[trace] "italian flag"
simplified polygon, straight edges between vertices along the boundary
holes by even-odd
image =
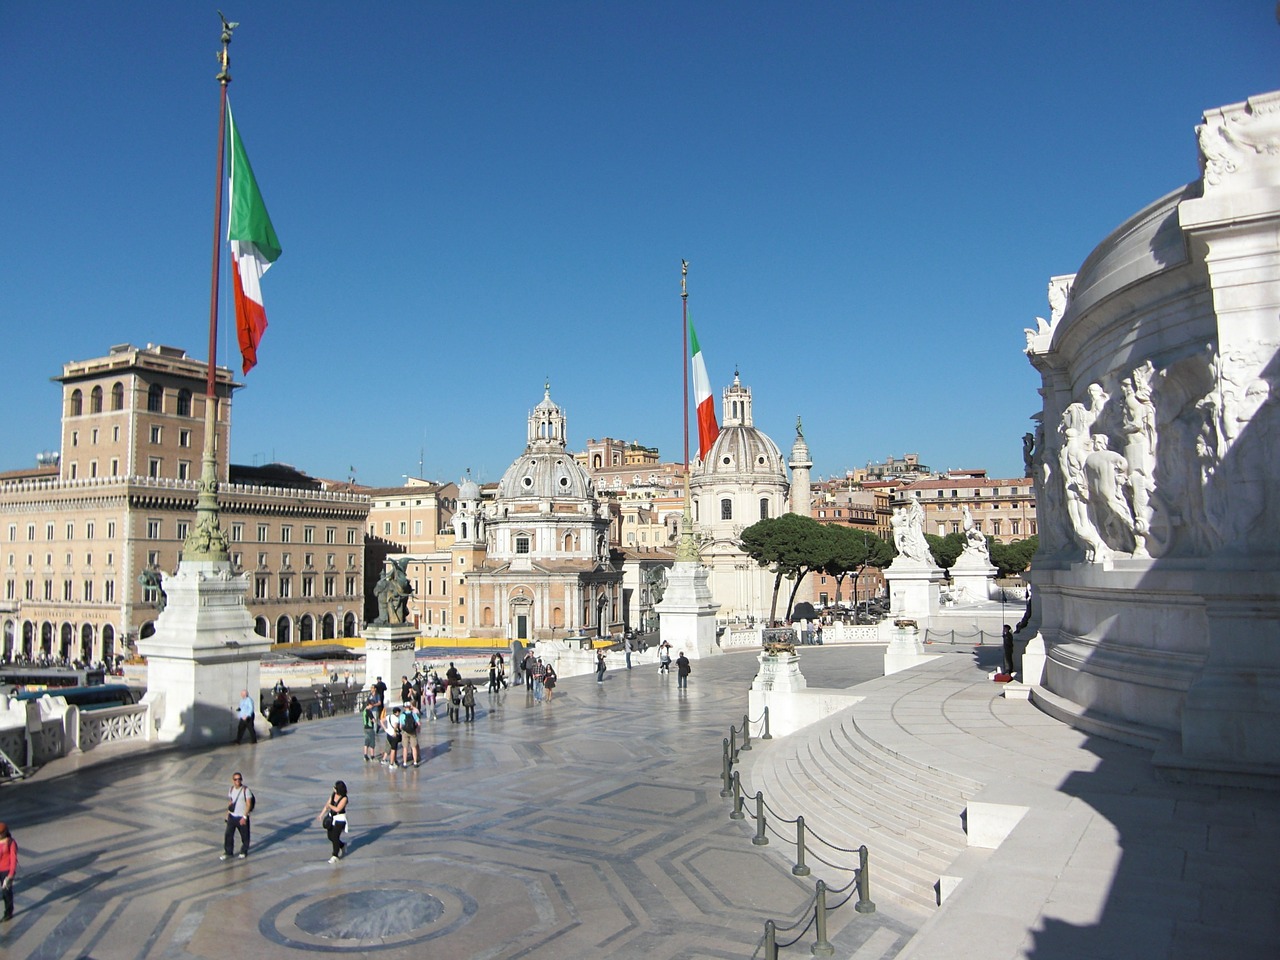
[[[704,460],[718,436],[719,432],[710,385],[702,353],[691,318],[689,330],[699,441],[699,459]]]
[[[261,278],[282,252],[228,105],[228,117],[231,152],[229,238],[233,263],[237,334],[243,363],[243,372],[247,374],[257,361],[257,349],[267,325],[260,284]]]

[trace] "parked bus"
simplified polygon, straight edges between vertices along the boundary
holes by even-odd
[[[105,683],[105,671],[99,669],[46,668],[4,665],[0,667],[0,688],[14,688],[29,690],[97,686]]]
[[[21,701],[37,700],[46,695],[64,698],[68,704],[78,707],[82,712],[133,704],[138,698],[136,691],[124,684],[97,684],[99,685],[37,690],[30,689],[15,693],[17,699]]]

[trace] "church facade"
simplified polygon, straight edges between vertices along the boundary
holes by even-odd
[[[742,531],[760,520],[777,517],[788,512],[810,516],[810,471],[813,463],[799,426],[788,463],[775,442],[754,425],[752,393],[735,370],[733,382],[723,391],[720,433],[704,460],[692,465],[690,481],[694,530],[703,564],[710,569],[709,583],[713,597],[720,605],[718,617],[723,620],[769,617],[773,596],[774,576],[744,552],[740,540]],[[778,616],[783,616],[791,582],[785,580],[779,592]],[[788,481],[787,466],[792,467],[792,479]]]
[[[563,410],[551,400],[548,386],[541,401],[529,415],[526,448],[504,473],[493,500],[482,500],[479,487],[468,478],[461,483],[454,516],[453,573],[462,580],[459,603],[464,606],[467,632],[475,636],[530,640],[609,635],[623,630],[622,570],[609,545],[609,505],[598,498],[592,478],[567,449],[567,421]]]

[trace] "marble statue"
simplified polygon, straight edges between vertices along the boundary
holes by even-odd
[[[163,581],[161,571],[154,569],[144,569],[137,579],[145,590],[155,590],[155,607],[157,615],[164,611],[167,603],[167,597],[162,585]]]
[[[962,530],[964,537],[964,555],[990,563],[989,545],[987,539],[978,527],[972,516],[968,505],[964,505],[962,509]]]
[[[895,508],[890,520],[895,546],[899,554],[903,557],[932,565],[934,561],[924,534],[924,510],[916,493],[912,493],[908,506]]]
[[[1089,430],[1095,418],[1083,404],[1076,402],[1069,405],[1064,412],[1060,426],[1061,444],[1059,451],[1059,462],[1068,517],[1074,537],[1083,549],[1087,562],[1094,562],[1106,555],[1107,549],[1092,521],[1089,512],[1089,488],[1085,475],[1085,460],[1092,451],[1089,439]]]
[[[406,574],[408,558],[389,562],[386,570],[373,589],[378,602],[379,616],[374,622],[375,625],[398,625],[406,623],[408,616],[408,600],[414,591]]]

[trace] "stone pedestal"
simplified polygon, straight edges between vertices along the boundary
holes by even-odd
[[[660,640],[671,644],[674,659],[682,650],[691,661],[717,653],[715,616],[720,606],[713,600],[709,584],[710,570],[698,561],[677,561],[669,572],[663,598],[655,607],[659,617]]]
[[[770,691],[791,692],[805,689],[808,683],[800,671],[798,654],[770,654],[763,651],[758,658],[760,666],[751,686],[752,691]]]
[[[1037,631],[1027,643],[1022,655],[1021,682],[1029,686],[1042,685],[1047,657],[1045,644],[1043,636]]]
[[[257,703],[260,695],[260,658],[270,647],[270,640],[253,632],[253,620],[245,605],[248,588],[248,575],[234,575],[228,560],[183,561],[175,575],[164,578],[163,587],[168,602],[156,622],[156,633],[137,642],[138,651],[148,662],[148,689],[144,702],[151,703],[159,717],[158,740],[192,745],[226,743],[234,739],[238,723],[236,710],[245,689]],[[260,737],[266,733],[264,718],[258,713],[256,717]]]
[[[941,569],[935,566],[899,556],[883,573],[888,585],[890,600],[890,619],[924,619],[937,612],[938,592],[934,587],[944,579]]]
[[[379,676],[388,687],[386,708],[397,705],[402,677],[412,677],[415,669],[417,627],[411,624],[393,625],[370,625],[365,628],[366,674],[366,685],[372,685]]]
[[[890,636],[890,641],[884,655],[884,676],[890,675],[937,658],[937,655],[925,655],[918,627],[913,625],[895,627]]]
[[[999,571],[985,555],[976,552],[966,551],[957,560],[950,570],[953,592],[959,602],[986,602],[990,596],[990,586]]]

